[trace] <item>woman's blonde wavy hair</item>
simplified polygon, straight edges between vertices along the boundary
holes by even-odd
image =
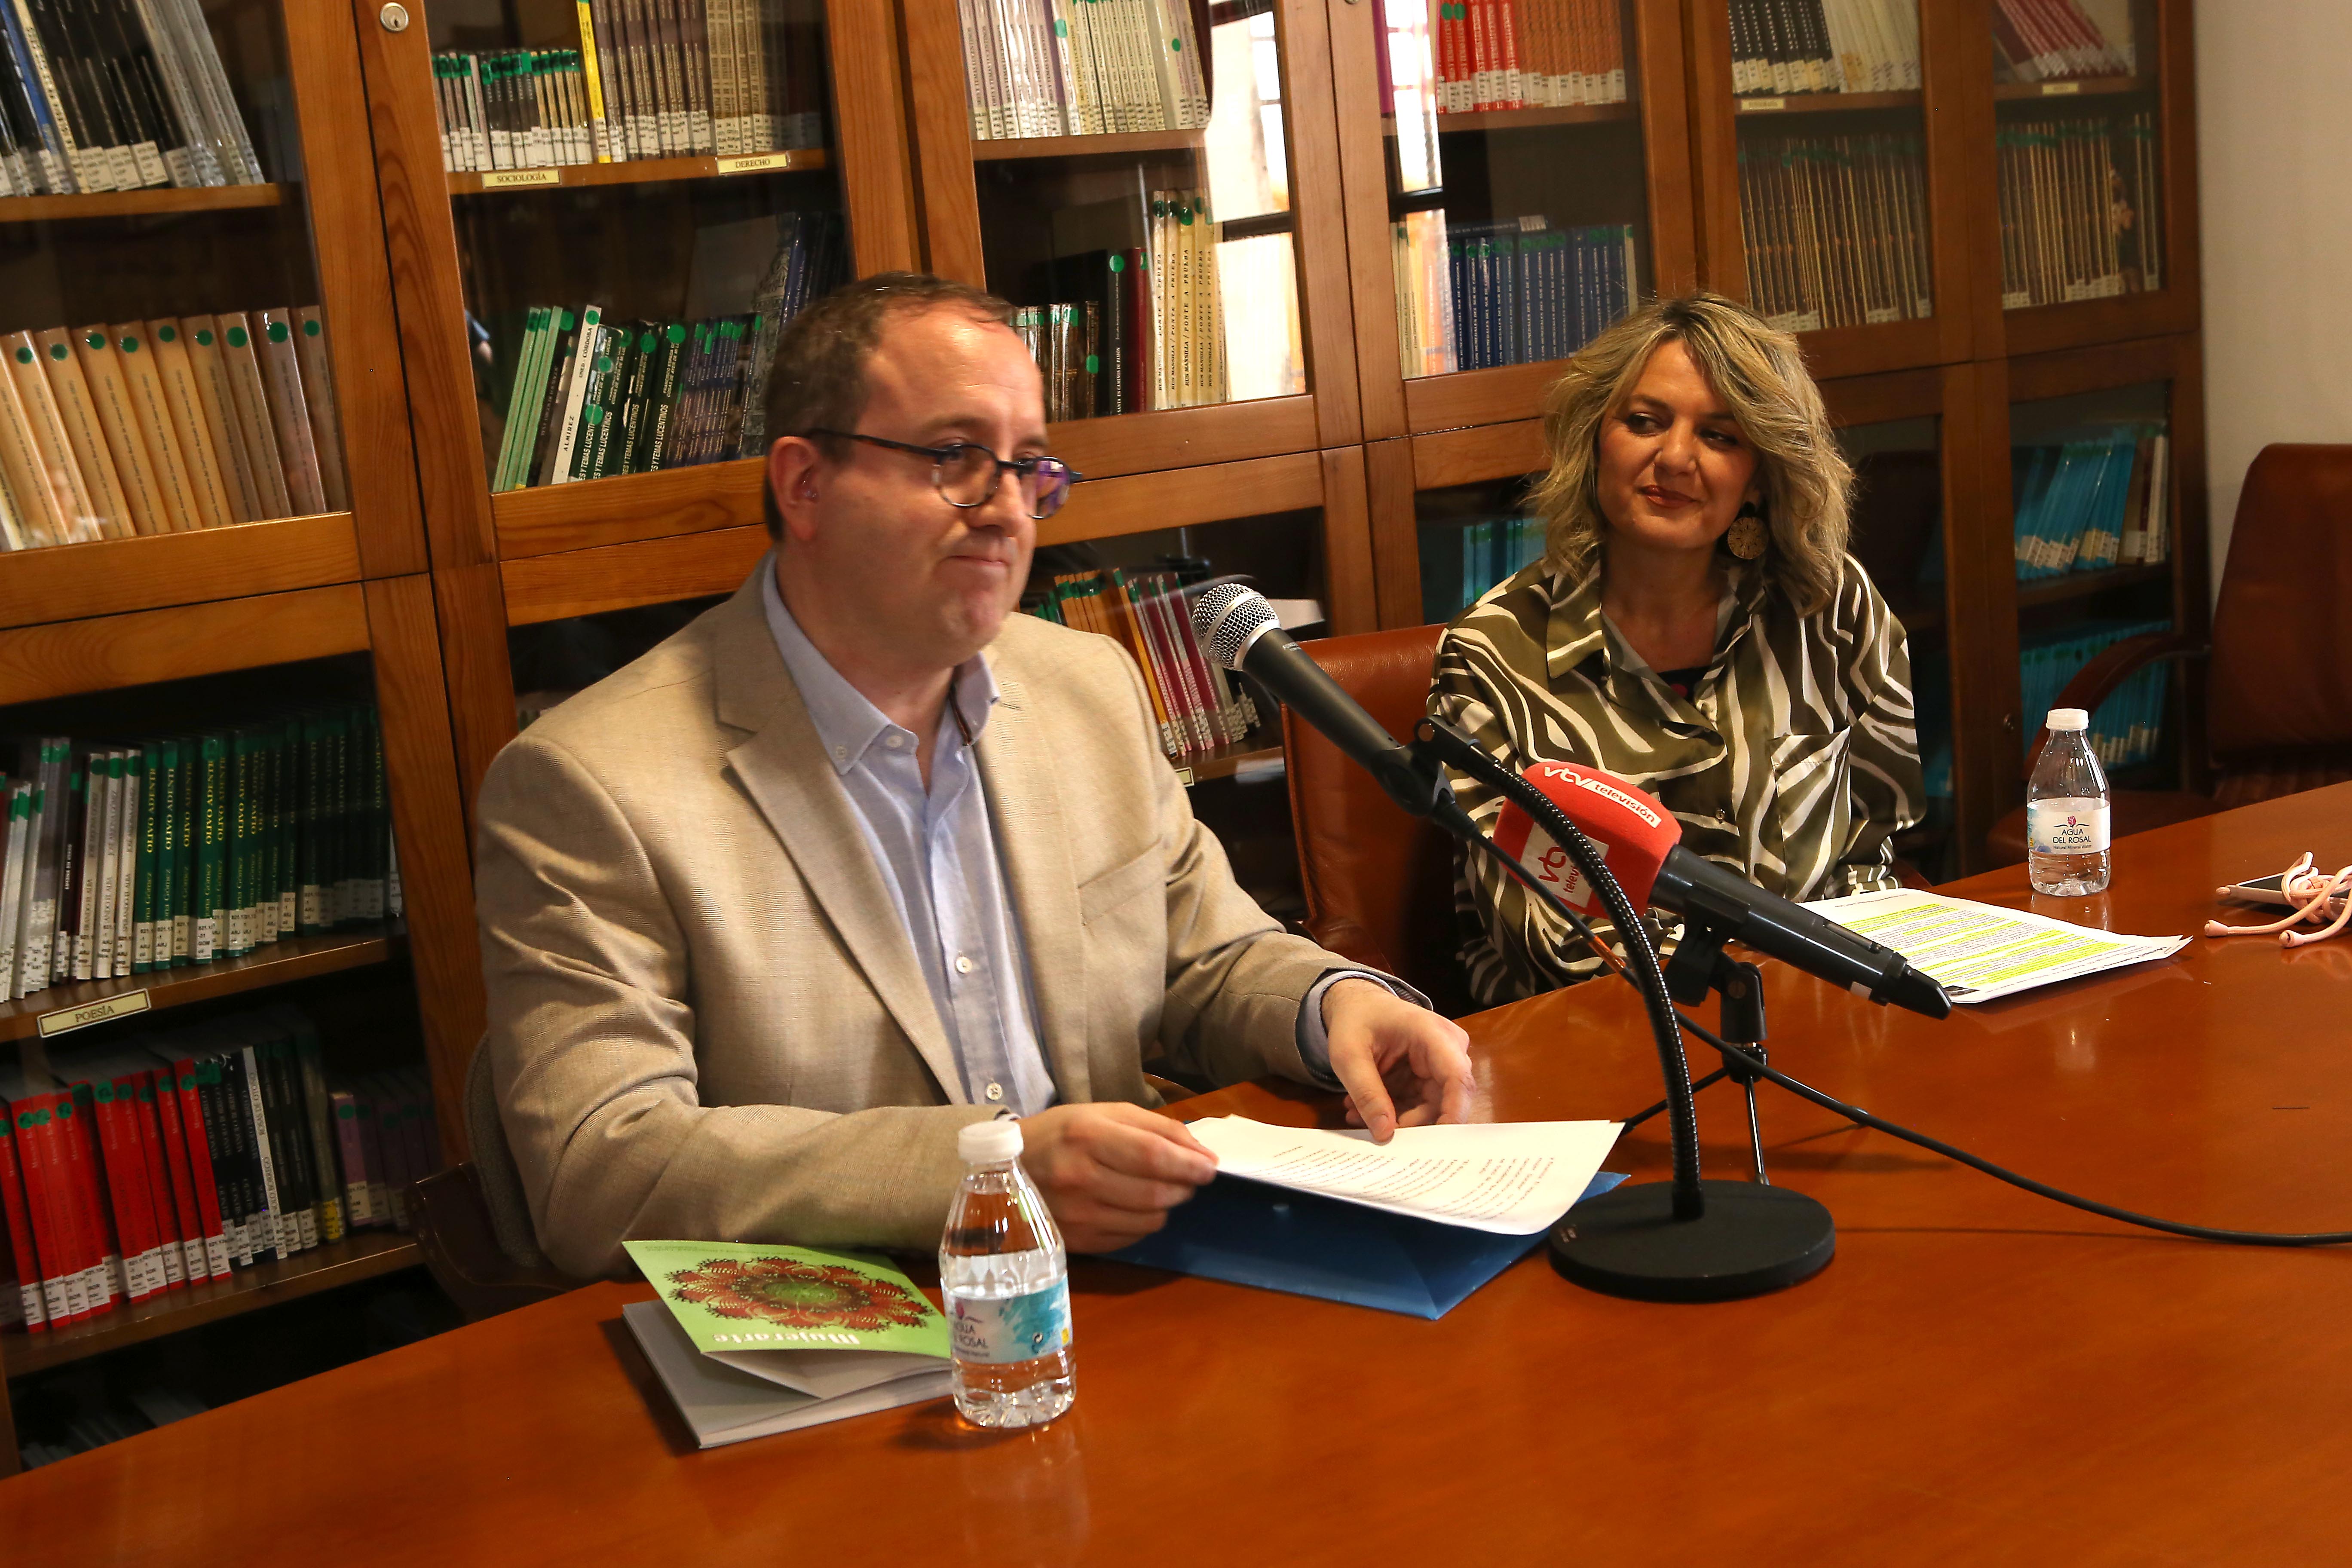
[[[1622,409],[1653,354],[1664,343],[1679,342],[1730,411],[1758,457],[1770,547],[1760,563],[1801,614],[1811,615],[1829,604],[1838,581],[1848,538],[1852,469],[1837,446],[1819,389],[1803,364],[1793,336],[1773,330],[1748,309],[1718,294],[1702,291],[1652,303],[1613,324],[1576,354],[1545,397],[1544,416],[1551,468],[1530,489],[1528,502],[1546,525],[1547,565],[1580,587],[1599,571],[1608,524],[1600,509],[1597,489],[1598,442],[1603,420]]]

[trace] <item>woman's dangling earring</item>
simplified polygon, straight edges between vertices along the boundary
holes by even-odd
[[[1765,553],[1770,538],[1769,527],[1762,520],[1756,503],[1748,502],[1742,506],[1726,536],[1727,546],[1735,556],[1743,561],[1755,561]]]

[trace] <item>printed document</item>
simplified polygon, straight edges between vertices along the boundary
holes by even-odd
[[[1980,1003],[2055,983],[2169,957],[2188,944],[2187,937],[2145,937],[2112,933],[2011,910],[1910,889],[1869,892],[1809,903],[1804,907],[1902,953],[1915,966],[1940,983],[1955,1004]]]
[[[1399,1130],[1388,1145],[1374,1145],[1366,1132],[1280,1127],[1230,1116],[1192,1121],[1188,1130],[1216,1155],[1222,1173],[1392,1213],[1500,1235],[1531,1235],[1548,1227],[1579,1200],[1617,1137],[1620,1124],[1607,1121],[1563,1121],[1427,1126]]]

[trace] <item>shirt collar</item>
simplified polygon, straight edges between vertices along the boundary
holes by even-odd
[[[1602,657],[1604,669],[1618,666],[1637,671],[1646,667],[1627,647],[1622,659],[1612,646],[1609,626],[1601,608],[1601,573],[1596,570],[1582,584],[1570,587],[1562,574],[1550,578],[1552,599],[1546,645],[1549,677],[1555,679],[1580,667],[1597,653]],[[1770,577],[1761,567],[1744,563],[1733,569],[1727,617],[1719,615],[1717,648],[1708,662],[1710,667],[1735,647],[1760,610]]]
[[[775,558],[772,551],[761,561],[761,601],[769,629],[790,676],[799,691],[817,735],[837,773],[845,773],[878,739],[892,730],[906,733],[834,668],[798,625],[782,600],[774,569]],[[977,654],[955,668],[949,695],[963,734],[976,742],[1000,694],[986,660]]]

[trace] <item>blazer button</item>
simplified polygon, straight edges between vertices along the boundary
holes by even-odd
[[[970,957],[963,955],[959,955],[954,962],[954,966],[959,974],[970,974],[973,966]]]
[[[985,1087],[984,1095],[987,1100],[992,1102],[1001,1101],[1003,1097],[1003,1090],[1001,1083],[992,1082]]]

